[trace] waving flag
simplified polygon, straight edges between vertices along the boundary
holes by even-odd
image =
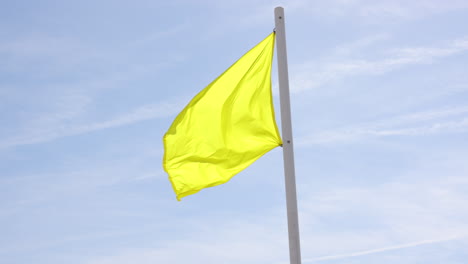
[[[188,195],[194,194],[204,188],[215,186],[225,183],[260,157],[272,149],[282,144],[275,120],[271,91],[271,72],[275,33],[272,33],[244,55],[221,75],[194,97],[176,118],[163,138],[165,151],[163,162],[164,169],[168,174],[178,200]]]

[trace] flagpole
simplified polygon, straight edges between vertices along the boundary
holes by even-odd
[[[289,245],[290,259],[290,264],[301,264],[300,244],[297,203],[294,161],[291,117],[288,72],[285,31],[284,10],[282,7],[276,7],[274,11],[275,17],[276,44],[277,52],[280,99],[282,132],[283,146],[283,152],[285,179],[286,198],[288,226]]]

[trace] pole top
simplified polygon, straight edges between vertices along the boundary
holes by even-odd
[[[279,6],[275,8],[274,11],[274,12],[276,19],[278,19],[282,20],[284,17],[284,8],[280,6]]]

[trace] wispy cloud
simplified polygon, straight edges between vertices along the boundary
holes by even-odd
[[[438,47],[420,47],[400,48],[392,49],[387,53],[385,58],[373,60],[365,59],[341,61],[323,61],[319,63],[314,62],[306,63],[296,67],[296,73],[292,73],[292,92],[300,92],[320,87],[328,83],[349,77],[359,75],[377,75],[386,73],[400,68],[404,66],[431,63],[437,60],[468,51],[468,38],[461,38],[449,42],[445,45]],[[358,49],[363,45],[371,43],[376,40],[371,39],[367,42],[365,41],[357,46]],[[337,51],[345,49],[347,53],[355,45],[351,45],[346,48],[340,47]]]
[[[65,67],[68,68],[89,59],[94,58],[99,54],[96,50],[75,39],[64,37],[59,37],[37,33],[29,35],[1,41],[0,44],[0,57],[5,62],[1,64],[2,71],[22,71],[25,66],[40,65],[42,69],[46,66],[52,66],[56,69]]]
[[[211,219],[197,219],[192,218],[188,226],[195,226],[196,230],[188,230],[183,236],[167,238],[165,244],[157,247],[128,248],[106,255],[92,257],[84,263],[91,264],[105,264],[109,263],[120,264],[136,262],[139,263],[186,263],[195,259],[201,263],[246,263],[250,264],[259,263],[263,264],[270,263],[277,263],[286,257],[286,252],[287,244],[281,237],[282,233],[274,230],[272,222],[277,222],[270,220],[277,218],[268,218],[264,215],[261,220],[255,217],[248,216],[243,219],[222,218],[217,220]],[[211,218],[217,218],[215,213]],[[254,220],[249,223],[246,219]],[[180,223],[186,226],[185,222]]]
[[[298,139],[298,145],[303,146],[321,144],[327,144],[351,142],[365,138],[373,137],[396,136],[408,136],[431,135],[446,133],[462,133],[468,131],[468,107],[464,106],[455,107],[419,112],[395,117],[373,122],[360,124],[348,127],[318,132],[311,132],[311,136],[308,136]]]
[[[378,1],[380,2],[362,0],[360,1],[349,1],[356,5],[350,5],[360,17],[372,19],[373,18],[388,19],[392,18],[409,19],[416,19],[427,16],[432,15],[449,12],[451,11],[468,7],[467,1],[457,0],[453,0],[445,2],[442,4],[435,0],[429,0],[403,1],[399,0],[395,1]]]
[[[354,252],[346,254],[333,255],[320,257],[310,259],[306,259],[302,262],[307,263],[313,263],[326,261],[330,260],[343,259],[362,256],[379,253],[403,249],[420,246],[430,244],[441,243],[454,240],[460,239],[465,237],[467,235],[459,235],[457,236],[453,236],[445,238],[426,240],[396,245],[394,246],[385,247],[374,249],[362,251]]]
[[[467,197],[462,189],[456,189],[462,184],[466,184],[466,180],[461,177],[452,177],[428,181],[426,173],[424,181],[404,182],[399,181],[377,187],[373,186],[366,188],[327,189],[319,193],[314,193],[300,200],[300,207],[304,264],[356,257],[445,242],[465,238],[468,230],[464,220]],[[209,219],[203,218],[199,219],[181,220],[181,226],[188,226],[183,222],[190,221],[190,227],[196,227],[183,236],[166,238],[164,245],[154,247],[128,248],[102,255],[91,257],[87,264],[128,263],[135,261],[139,263],[185,263],[194,258],[206,263],[287,263],[287,249],[286,230],[277,227],[286,227],[283,221],[284,213],[279,207],[273,212],[265,212],[250,215],[244,219],[238,219],[212,214]],[[365,225],[365,229],[354,229],[352,224]],[[453,218],[453,212],[458,212],[458,218]],[[341,221],[345,221],[349,224],[344,227]],[[373,248],[368,250],[359,250],[363,248]],[[343,254],[338,252],[352,252]]]
[[[38,206],[55,203],[76,197],[85,198],[108,191],[106,188],[122,184],[128,185],[146,182],[158,181],[166,178],[159,162],[153,162],[162,159],[160,151],[153,153],[153,148],[147,149],[138,148],[138,150],[131,150],[127,149],[126,152],[130,153],[130,157],[120,158],[114,156],[103,158],[91,158],[99,161],[95,164],[88,160],[77,159],[73,160],[73,166],[61,169],[57,168],[58,172],[48,173],[43,173],[37,172],[19,176],[5,174],[0,180],[0,191],[8,198],[1,200],[0,205],[4,209],[0,211],[0,217],[8,217],[12,215],[27,211]]]
[[[349,42],[341,44],[334,48],[333,52],[332,57],[339,57],[348,56],[352,55],[358,51],[366,50],[368,48],[380,44],[385,41],[391,38],[391,35],[387,33],[377,33],[377,34],[365,36],[365,37]]]
[[[180,111],[181,107],[185,101],[181,100],[174,102],[162,102],[140,106],[122,115],[111,118],[107,120],[81,124],[66,125],[70,115],[74,116],[76,112],[72,112],[65,116],[61,115],[43,117],[47,122],[40,123],[31,128],[27,128],[25,132],[16,136],[4,138],[0,143],[0,149],[15,146],[41,143],[51,141],[59,138],[87,133],[100,130],[124,126],[147,120],[167,117],[175,114]]]
[[[449,156],[445,162],[438,158],[432,162],[424,162],[420,164],[415,164],[411,173],[407,173],[388,183],[364,187],[335,187],[309,195],[302,202],[302,223],[310,223],[310,226],[303,224],[303,235],[306,263],[312,263],[330,260],[343,259],[385,252],[389,255],[400,255],[396,250],[446,242],[466,238],[468,234],[468,227],[463,219],[467,217],[466,210],[468,198],[464,191],[467,181],[464,175],[468,169],[462,160],[456,161]],[[317,227],[324,231],[317,231]],[[343,222],[347,223],[344,228]]]
[[[99,75],[103,72],[116,71],[116,68],[120,68],[123,73],[134,67],[149,68],[153,71],[162,64],[160,57],[157,63],[149,64],[153,67],[148,67],[148,62],[144,62],[136,55],[138,50],[145,49],[154,48],[154,43],[162,39],[172,37],[187,29],[187,24],[180,24],[157,32],[143,33],[137,38],[133,38],[117,43],[109,43],[99,39],[92,41],[76,38],[76,36],[64,34],[59,36],[53,34],[49,32],[37,32],[0,39],[0,57],[3,63],[0,65],[0,69],[5,72],[22,72],[27,71],[29,76],[62,74],[79,73],[85,72],[87,76],[94,73]],[[184,56],[182,52],[178,51],[173,54],[167,49],[154,50],[154,54],[159,51],[165,55],[170,54],[170,62],[183,60]],[[138,59],[138,63],[133,63]],[[82,69],[77,72],[77,68]]]
[[[338,18],[351,16],[365,23],[396,23],[404,21],[418,19],[433,15],[445,13],[466,8],[468,8],[468,2],[461,0],[456,0],[446,1],[442,3],[436,0],[416,0],[412,1],[394,0],[370,1],[372,0],[339,0],[325,1],[318,3],[312,3],[306,0],[297,0],[293,2],[292,6],[298,6],[301,8],[297,11],[312,13],[316,16],[326,20],[332,20]]]

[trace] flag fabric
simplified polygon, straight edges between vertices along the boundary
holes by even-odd
[[[196,193],[202,189],[225,183],[270,150],[282,144],[275,119],[271,90],[271,71],[275,37],[275,33],[272,33],[244,55],[221,75],[194,97],[176,118],[163,138],[165,152],[163,160],[163,166],[168,175],[178,200],[186,196]]]

